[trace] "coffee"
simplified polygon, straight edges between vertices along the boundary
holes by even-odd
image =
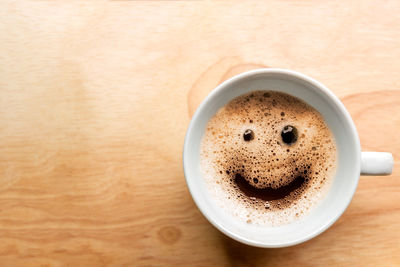
[[[201,145],[201,168],[208,187],[215,200],[229,213],[249,223],[265,225],[280,225],[291,222],[304,215],[324,197],[328,190],[335,172],[337,152],[334,137],[319,112],[298,98],[283,93],[272,91],[255,91],[234,99],[218,111],[209,121]]]

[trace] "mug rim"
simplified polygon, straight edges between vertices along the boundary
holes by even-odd
[[[211,224],[224,234],[233,239],[242,243],[253,246],[267,248],[275,248],[292,246],[309,240],[317,236],[326,230],[339,219],[351,202],[357,188],[360,174],[355,178],[356,181],[351,189],[351,195],[347,203],[341,207],[341,211],[337,212],[336,216],[326,223],[321,225],[317,230],[296,240],[287,242],[282,242],[278,244],[270,244],[253,240],[229,230],[223,225],[219,224],[213,217],[209,215],[206,209],[192,192],[197,189],[192,187],[189,178],[189,172],[186,165],[187,160],[185,154],[190,153],[188,150],[191,133],[200,116],[208,102],[214,98],[218,92],[243,79],[261,74],[271,74],[284,75],[302,80],[312,85],[328,97],[340,112],[335,112],[335,115],[343,118],[347,123],[352,134],[351,138],[355,145],[356,152],[357,157],[354,159],[354,163],[360,173],[361,151],[361,147],[359,137],[354,123],[350,115],[345,107],[338,97],[324,85],[318,81],[306,75],[293,70],[278,68],[262,68],[241,73],[230,78],[221,83],[209,93],[199,106],[192,117],[185,136],[183,151],[183,166],[186,183],[193,200],[201,212]]]

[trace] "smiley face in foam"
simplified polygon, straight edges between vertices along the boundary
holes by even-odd
[[[277,225],[289,222],[301,216],[325,195],[335,171],[336,159],[336,145],[332,134],[320,114],[309,105],[297,98],[283,93],[272,91],[255,91],[234,99],[216,113],[209,122],[201,144],[201,167],[207,184],[216,201],[229,212],[245,220],[261,224],[268,224]]]

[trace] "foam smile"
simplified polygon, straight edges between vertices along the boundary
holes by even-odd
[[[238,189],[242,191],[247,197],[260,199],[266,201],[277,200],[282,199],[288,196],[293,192],[300,188],[306,181],[304,177],[298,176],[294,179],[288,184],[277,188],[268,187],[262,188],[257,188],[250,184],[248,182],[240,173],[236,173],[234,179],[235,184],[237,185]]]

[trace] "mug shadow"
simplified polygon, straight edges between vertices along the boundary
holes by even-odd
[[[306,249],[308,242],[301,244],[289,247],[281,248],[262,248],[250,246],[239,242],[221,233],[219,233],[221,247],[222,247],[225,254],[228,266],[275,266],[280,264],[278,263],[283,263],[291,265],[296,264],[296,259],[298,255],[299,251]]]
[[[271,265],[271,257],[274,257],[274,251],[281,250],[283,249],[273,249],[253,247],[239,242],[221,233],[220,232],[221,245],[225,252],[228,266],[268,266],[269,262]]]

